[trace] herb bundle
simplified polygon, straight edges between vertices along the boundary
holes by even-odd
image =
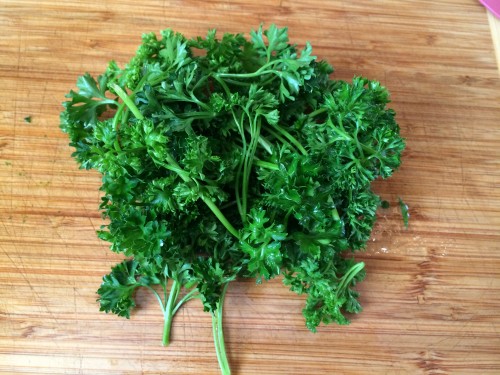
[[[224,298],[230,282],[239,278],[255,278],[259,283],[281,275],[284,284],[294,292],[307,295],[303,312],[307,327],[314,332],[321,323],[348,324],[345,313],[358,313],[361,309],[353,286],[364,277],[364,265],[346,254],[366,247],[381,200],[371,189],[371,182],[380,177],[387,178],[399,167],[404,146],[393,110],[387,108],[389,93],[377,82],[358,77],[349,82],[329,78],[334,69],[326,62],[317,60],[309,43],[301,50],[288,40],[287,29],[271,25],[266,31],[261,27],[251,32],[248,39],[242,34],[225,34],[219,40],[214,29],[207,36],[190,39],[169,29],[162,31],[159,38],[153,33],[145,34],[135,56],[122,70],[113,60],[103,74],[95,79],[87,73],[77,79],[78,92],[70,91],[61,114],[61,126],[76,150],[73,155],[82,168],[98,170],[102,175],[102,201],[99,207],[108,223],[98,233],[100,238],[111,243],[111,250],[127,257],[105,276],[98,291],[101,310],[128,318],[134,305],[134,292],[141,287],[149,288],[157,298],[164,316],[163,344],[168,345],[173,316],[185,302],[197,297],[212,316],[215,347],[222,374],[230,374],[222,328]]]

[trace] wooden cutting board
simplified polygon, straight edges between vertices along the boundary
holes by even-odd
[[[257,287],[253,282],[236,282],[230,287],[225,310],[226,342],[234,374],[500,374],[500,82],[486,10],[475,0],[435,1],[232,0],[97,1],[1,0],[0,13],[0,374],[218,374],[218,367],[212,340],[210,318],[196,301],[189,302],[175,318],[170,348],[161,347],[162,316],[153,297],[145,292],[137,294],[138,308],[129,321],[99,312],[95,292],[108,268],[119,259],[94,234],[102,223],[98,208],[100,183],[98,174],[77,169],[66,136],[60,132],[58,116],[65,93],[73,88],[77,77],[86,71],[98,75],[112,58],[122,65],[134,54],[142,33],[170,27],[189,36],[204,35],[209,28],[233,32],[247,32],[262,22],[288,26],[291,40],[301,45],[310,40],[318,57],[330,61],[336,68],[335,78],[349,79],[358,74],[381,81],[392,93],[393,105],[408,145],[401,170],[392,179],[377,183],[377,192],[393,206],[382,211],[367,250],[357,256],[366,263],[368,277],[359,287],[364,311],[348,327],[328,326],[313,334],[306,330],[301,313],[303,302],[276,280]],[[396,202],[399,195],[410,205],[410,229],[404,230]]]

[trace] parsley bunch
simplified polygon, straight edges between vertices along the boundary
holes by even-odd
[[[159,39],[154,33],[145,34],[135,56],[122,70],[114,61],[97,79],[87,73],[77,79],[78,92],[70,91],[61,114],[61,126],[76,150],[73,155],[83,169],[95,169],[102,174],[102,201],[99,207],[108,223],[98,233],[100,238],[111,243],[111,250],[127,257],[106,275],[98,291],[101,310],[128,318],[135,305],[133,295],[138,287],[148,288],[156,296],[164,316],[163,344],[168,345],[173,316],[185,302],[197,297],[212,316],[215,346],[222,374],[230,374],[222,330],[222,315],[224,299],[229,283],[238,278],[254,278],[259,282],[281,275],[285,285],[295,292],[307,296],[303,313],[307,327],[314,332],[320,323],[348,324],[345,313],[358,313],[361,309],[352,286],[364,277],[364,266],[345,254],[363,248],[369,238],[381,200],[371,189],[371,182],[379,177],[387,178],[398,168],[404,146],[393,110],[386,108],[389,98],[388,91],[377,82],[356,76],[351,82],[330,79],[333,67],[313,56],[310,44],[301,49],[289,42],[286,28],[271,27],[250,32],[250,39],[241,34],[225,34],[219,40],[214,29],[207,36],[190,39],[171,30],[163,30]]]

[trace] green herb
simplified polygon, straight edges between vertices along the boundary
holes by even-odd
[[[219,40],[214,29],[207,36],[189,39],[171,30],[162,31],[159,38],[153,34],[145,34],[136,54],[123,69],[112,61],[105,72],[95,79],[88,72],[77,80],[78,92],[70,91],[61,114],[61,129],[68,134],[75,151],[73,155],[82,168],[98,170],[102,175],[102,200],[100,208],[108,222],[98,233],[100,238],[111,243],[111,250],[127,257],[106,276],[99,290],[101,310],[128,318],[135,305],[133,292],[141,286],[150,289],[158,301],[165,318],[163,343],[168,345],[172,318],[182,305],[195,297],[212,316],[215,347],[222,374],[230,374],[222,330],[223,304],[229,283],[238,278],[254,278],[259,283],[280,275],[290,290],[307,296],[303,313],[308,328],[314,332],[321,323],[348,324],[347,314],[361,311],[353,285],[364,278],[364,264],[353,259],[351,252],[364,248],[370,235],[381,200],[371,189],[371,182],[380,177],[387,178],[398,168],[404,146],[393,110],[387,108],[389,93],[379,83],[359,76],[348,82],[329,78],[334,69],[325,61],[317,61],[308,42],[302,50],[289,42],[286,29],[271,25],[266,31],[261,27],[250,33],[249,40],[241,34],[225,34]]]
[[[26,116],[25,118],[24,116],[24,121],[27,123],[31,123],[32,119],[31,116]]]
[[[405,228],[407,229],[409,225],[409,219],[410,215],[409,213],[409,209],[406,203],[399,197],[398,198],[399,205],[402,215],[403,223]]]

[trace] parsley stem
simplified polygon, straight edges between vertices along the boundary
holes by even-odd
[[[279,75],[281,71],[274,69],[268,69],[271,67],[279,63],[286,62],[286,59],[275,59],[277,60],[270,61],[257,70],[253,72],[249,73],[217,73],[214,77],[229,78],[249,78],[256,77],[260,75],[270,74],[274,74]]]
[[[258,141],[265,150],[271,155],[273,154],[272,145],[262,135],[259,135]]]
[[[145,285],[148,289],[152,291],[152,292],[155,296],[159,303],[162,310],[164,310],[164,305],[162,300],[160,296],[156,290],[150,286],[149,285]]]
[[[240,237],[238,232],[231,224],[217,206],[213,202],[210,198],[206,197],[203,193],[200,193],[200,197],[202,200],[215,215],[227,230],[240,241]],[[189,177],[187,173],[182,169],[172,156],[168,153],[166,153],[165,157],[168,164],[164,165],[168,169],[173,171],[179,175],[183,181],[189,184],[194,184],[197,182]]]
[[[251,117],[250,113],[245,111],[249,119],[250,123],[251,135],[251,139],[246,153],[244,156],[243,179],[242,184],[242,208],[244,223],[246,220],[247,208],[248,196],[248,192],[250,181],[250,176],[252,167],[254,160],[255,154],[258,144],[258,140],[260,135],[261,123],[260,119]]]
[[[118,129],[118,123],[122,116],[122,112],[123,112],[125,107],[124,103],[121,103],[118,107],[118,108],[113,118],[113,127],[115,130],[116,132]]]
[[[269,141],[260,134],[259,133],[258,142],[271,156],[273,153],[272,148],[273,146]],[[245,126],[245,130],[249,133],[251,134],[251,130],[249,126]]]
[[[238,81],[231,79],[228,78],[224,81],[228,84],[230,84],[238,86],[247,87],[251,85],[251,83],[247,82]]]
[[[336,294],[340,296],[349,285],[356,275],[361,271],[362,271],[365,265],[364,262],[359,262],[350,268],[344,275],[341,279],[338,285]]]
[[[327,111],[329,109],[325,107],[322,107],[312,112],[307,115],[309,117],[314,117]]]
[[[246,140],[244,126],[242,125],[244,120],[244,113],[241,114],[241,119],[239,120],[234,110],[230,110],[235,124],[240,134],[242,145],[242,156],[239,161],[236,171],[235,182],[235,195],[238,211],[241,217],[242,222],[244,223],[246,219],[246,214],[243,210],[242,197],[241,199],[240,189],[241,177],[243,169],[244,161],[244,157],[247,153],[247,142]]]
[[[110,85],[110,86],[123,101],[125,104],[127,106],[137,119],[142,120],[145,118],[132,100],[128,95],[121,87],[114,83]]]
[[[294,148],[294,146],[290,144],[287,140],[278,133],[269,128],[266,128],[266,130],[269,134],[280,142],[281,142],[282,145],[285,145],[289,147],[295,151],[293,152],[297,152],[298,154],[298,150]]]
[[[163,336],[162,341],[164,347],[169,345],[172,321],[174,314],[174,304],[178,297],[181,285],[179,282],[174,279],[170,291],[168,300],[165,307],[164,314],[164,325]]]
[[[185,112],[181,114],[177,114],[177,117],[184,119],[184,118],[188,119],[192,118],[193,119],[206,119],[204,118],[210,119],[215,117],[216,115],[214,112],[210,111],[203,111],[205,112],[199,111],[194,111],[190,112]]]
[[[228,99],[231,98],[231,92],[229,88],[225,82],[221,78],[221,74],[215,74],[217,75],[213,75],[214,79],[218,82],[225,92],[226,95]]]
[[[164,303],[166,304],[168,299],[167,295],[167,291],[169,280],[170,279],[166,276],[164,276],[164,283],[161,283],[163,291],[163,301],[165,301]],[[165,311],[165,307],[162,303],[161,305],[162,307],[162,311]]]
[[[113,120],[113,126],[115,130],[118,130],[118,121],[122,119],[122,123],[126,123],[126,122],[128,118],[128,113],[130,112],[126,112],[122,117],[122,113],[127,106],[126,107],[125,102],[119,104],[118,109],[115,114]],[[126,96],[130,98],[130,101],[132,101],[133,96],[143,87],[149,75],[145,75],[139,82],[135,89],[133,90],[132,95],[128,96],[122,89]],[[117,86],[120,90],[121,89],[118,85],[114,84],[113,88],[114,88],[116,93],[116,88]],[[120,98],[122,97],[119,94]]]
[[[216,311],[212,312],[212,324],[214,343],[216,351],[218,361],[221,371],[222,375],[230,375],[231,373],[225,348],[223,329],[222,320],[223,322],[223,308],[225,296],[229,283],[226,283],[223,288],[222,292],[217,305]]]
[[[254,164],[257,166],[264,168],[278,171],[279,170],[279,166],[277,164],[265,161],[258,159],[254,159]]]
[[[272,125],[271,123],[272,128],[277,131],[292,143],[303,155],[307,156],[309,154],[308,153],[299,141],[283,128],[277,125]]]
[[[234,236],[240,241],[240,237],[239,233],[231,224],[216,205],[212,202],[212,200],[206,197],[202,194],[201,197],[202,200],[215,215],[226,229]]]
[[[194,298],[197,298],[199,294],[198,290],[195,288],[188,292],[177,304],[173,310],[173,315],[175,315],[175,314],[180,307],[185,303]]]
[[[228,77],[235,78],[251,78],[256,77],[260,75],[271,74],[279,74],[279,71],[271,69],[267,70],[260,69],[256,71],[251,73],[218,73],[217,76],[223,78],[230,78]]]

